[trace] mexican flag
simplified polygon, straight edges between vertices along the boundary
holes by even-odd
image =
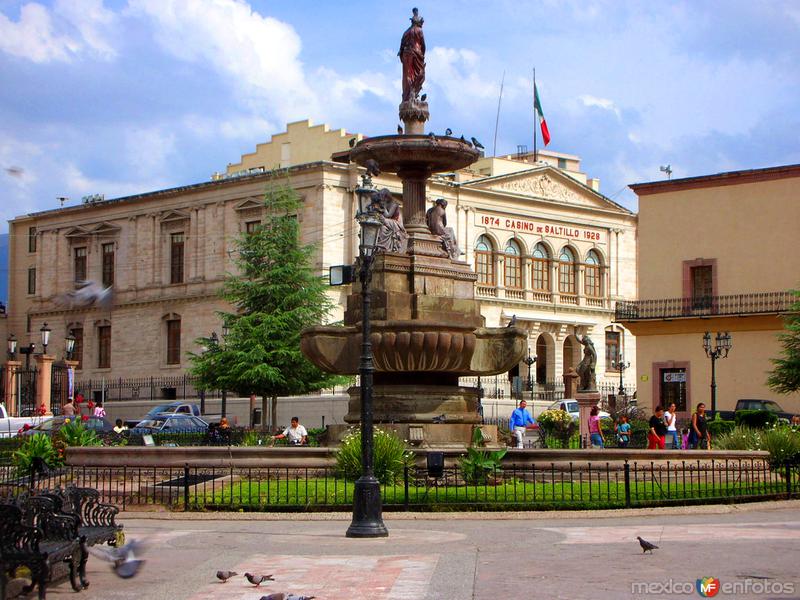
[[[538,91],[538,87],[534,83],[534,94],[535,98],[534,107],[539,120],[540,125],[542,134],[543,141],[545,146],[549,143],[550,139],[550,135],[548,127],[542,109],[539,97]]]

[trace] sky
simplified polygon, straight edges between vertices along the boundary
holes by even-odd
[[[7,220],[21,214],[58,207],[60,196],[71,206],[90,193],[111,198],[204,181],[293,121],[306,119],[370,136],[395,132],[400,92],[399,40],[409,21],[412,4],[394,1],[122,0],[55,0],[51,2],[0,1],[0,233],[7,232]],[[779,0],[655,2],[541,0],[439,1],[417,4],[425,21],[427,73],[425,87],[431,112],[428,130],[474,136],[492,151],[501,78],[505,77],[497,137],[497,153],[514,153],[518,145],[533,145],[532,68],[552,138],[548,149],[581,156],[583,171],[601,180],[601,192],[635,211],[637,201],[628,184],[664,178],[659,166],[671,164],[673,178],[800,162],[800,2]]]

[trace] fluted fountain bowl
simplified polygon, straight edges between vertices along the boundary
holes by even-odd
[[[462,376],[493,375],[508,371],[521,360],[526,350],[527,336],[525,331],[516,327],[490,328],[468,328],[416,321],[373,321],[371,337],[374,366],[377,372],[393,373],[414,372],[443,373]],[[323,370],[342,375],[354,375],[358,373],[361,348],[361,329],[355,326],[343,327],[319,326],[304,330],[301,339],[301,349],[310,360]]]
[[[447,172],[465,168],[480,158],[480,151],[468,143],[452,137],[440,137],[428,135],[406,135],[402,134],[373,137],[362,140],[350,151],[350,160],[364,167],[367,159],[375,159],[382,171],[396,173],[405,169],[416,168],[425,170],[429,173]]]

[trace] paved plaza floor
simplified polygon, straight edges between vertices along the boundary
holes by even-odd
[[[564,513],[384,515],[391,534],[386,539],[358,540],[345,538],[348,515],[248,515],[239,513],[210,515],[146,514],[127,513],[121,518],[128,536],[148,543],[147,562],[136,579],[118,579],[106,564],[91,556],[88,566],[91,587],[75,596],[66,583],[53,588],[48,598],[210,600],[214,599],[257,600],[270,592],[287,591],[327,600],[571,599],[702,597],[695,589],[697,579],[713,577],[723,586],[718,598],[800,598],[800,500],[737,506]],[[214,579],[219,569],[274,575],[275,580],[256,588],[240,575],[223,584]],[[643,555],[636,539],[638,535],[661,546],[652,554]],[[725,585],[740,587],[725,594]]]

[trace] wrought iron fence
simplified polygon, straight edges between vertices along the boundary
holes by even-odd
[[[52,367],[51,376],[51,393],[50,402],[51,410],[54,415],[61,415],[61,406],[67,402],[69,395],[69,369],[66,364],[53,363]]]
[[[38,372],[35,366],[25,369],[17,369],[16,374],[16,380],[18,401],[17,406],[18,416],[27,417],[35,415],[36,411],[37,384],[38,376]]]
[[[196,378],[185,374],[180,376],[164,377],[155,377],[100,379],[87,379],[75,382],[75,394],[81,393],[85,398],[92,399],[96,401],[101,399],[118,401],[131,400],[179,400],[193,399],[199,397],[201,389]],[[221,390],[204,390],[205,398],[220,398]]]
[[[656,299],[632,301],[617,301],[615,309],[615,321],[619,322],[640,320],[708,316],[743,315],[779,313],[788,311],[797,298],[793,293],[785,291],[733,295]]]
[[[447,468],[440,474],[416,467],[406,467],[393,482],[380,486],[385,510],[472,510],[612,508],[743,501],[800,497],[800,468],[789,464],[771,468],[767,461],[753,459],[704,460],[693,461],[584,463],[515,465],[477,471],[462,464]],[[182,467],[66,467],[45,474],[21,473],[13,467],[0,467],[0,497],[17,493],[26,489],[43,490],[68,485],[91,487],[99,490],[102,501],[126,508],[138,505],[163,505],[178,510],[318,511],[350,510],[355,480],[343,476],[332,468],[272,467],[268,468],[186,466]]]

